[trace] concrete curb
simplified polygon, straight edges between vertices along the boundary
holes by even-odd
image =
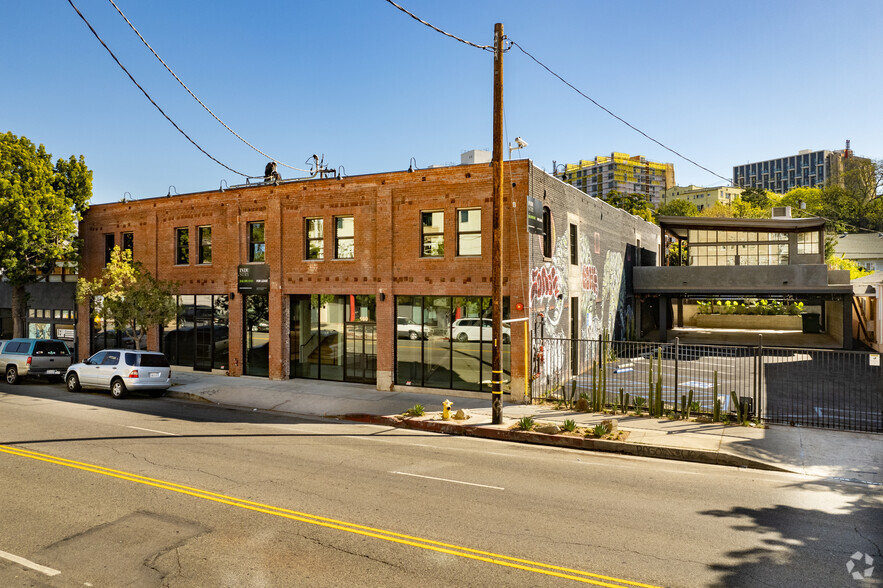
[[[346,420],[393,427],[413,429],[445,434],[466,436],[558,447],[596,451],[611,452],[642,457],[674,460],[734,467],[743,467],[768,471],[789,472],[789,470],[763,462],[723,452],[649,445],[562,435],[494,428],[488,425],[471,425],[445,421],[434,421],[392,416],[379,416],[367,414],[346,414],[335,417]]]

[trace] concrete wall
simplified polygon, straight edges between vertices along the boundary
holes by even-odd
[[[746,266],[734,266],[698,267],[690,266],[644,267],[636,268],[634,272],[635,288],[636,292],[663,292],[680,293],[684,292],[745,293],[784,293],[828,291],[829,273],[826,265]]]

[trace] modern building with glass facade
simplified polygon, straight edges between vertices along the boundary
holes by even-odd
[[[662,201],[666,189],[675,185],[673,164],[652,162],[641,156],[631,156],[625,153],[614,152],[609,156],[599,156],[592,160],[581,160],[577,163],[565,163],[563,171],[555,170],[556,177],[591,196],[601,198],[614,191],[624,194],[640,194],[646,196],[654,206],[658,206]]]
[[[146,347],[163,351],[175,367],[277,379],[302,378],[371,384],[382,390],[450,390],[452,395],[490,394],[492,340],[491,329],[492,168],[485,163],[350,177],[295,180],[237,186],[223,190],[91,206],[79,227],[84,243],[81,276],[95,278],[107,262],[109,248],[125,239],[136,259],[157,278],[178,282],[177,318],[148,332]],[[503,228],[503,311],[506,321],[501,342],[506,395],[515,400],[528,394],[531,378],[530,337],[536,327],[574,337],[622,327],[632,307],[630,267],[640,260],[641,239],[654,258],[658,247],[655,227],[560,182],[525,160],[506,162]],[[108,326],[80,320],[81,358],[105,343]],[[85,302],[78,311],[88,317]]]
[[[799,187],[822,187],[833,181],[838,182],[844,167],[844,160],[854,156],[850,150],[831,151],[825,150],[813,151],[808,149],[802,150],[797,154],[759,162],[747,163],[733,167],[733,181],[735,186],[746,188],[760,188],[782,194]]]

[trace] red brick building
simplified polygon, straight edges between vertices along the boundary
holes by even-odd
[[[300,377],[376,383],[378,389],[446,388],[464,393],[489,393],[491,342],[481,319],[490,317],[492,224],[492,166],[480,164],[329,179],[290,180],[184,195],[92,206],[79,227],[85,246],[79,274],[88,279],[99,274],[113,245],[125,246],[157,278],[180,282],[179,319],[149,332],[147,345],[165,351],[174,365],[282,379]],[[626,247],[656,239],[659,229],[559,182],[524,159],[504,165],[503,288],[505,318],[527,318],[532,309],[558,307],[558,318],[584,291],[577,278],[568,299],[544,297],[533,285],[556,265],[555,250],[566,248],[578,229],[585,248],[619,250],[619,274],[630,274],[622,257]],[[527,358],[524,322],[512,322],[504,330],[504,363],[512,397],[524,396]],[[81,319],[77,331],[82,358],[108,343],[109,330]],[[528,232],[527,210],[532,198],[545,204],[547,233],[566,238],[559,243]],[[614,316],[626,298],[618,294],[605,312]],[[595,285],[593,304],[603,305]],[[79,306],[80,317],[88,316],[87,305]],[[623,292],[631,279],[622,278]]]

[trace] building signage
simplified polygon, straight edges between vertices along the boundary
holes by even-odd
[[[539,200],[531,197],[527,197],[527,229],[529,233],[542,235],[544,234],[543,225],[543,211],[542,202]]]
[[[244,294],[265,294],[269,293],[269,275],[270,273],[268,264],[249,264],[238,266],[238,292]]]

